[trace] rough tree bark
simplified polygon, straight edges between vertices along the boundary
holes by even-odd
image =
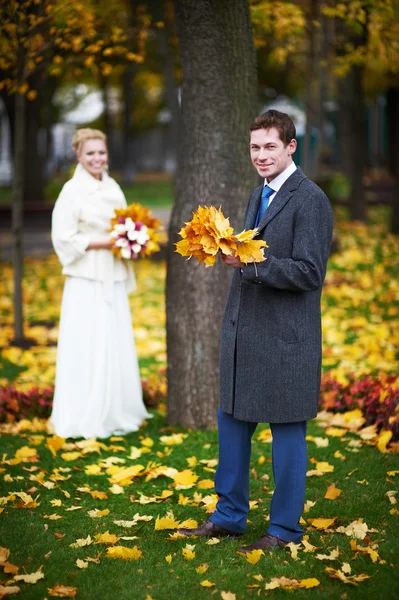
[[[249,158],[248,143],[248,127],[257,112],[255,55],[247,0],[179,0],[175,0],[176,19],[183,76],[182,91],[181,125],[176,186],[176,201],[172,212],[169,233],[167,295],[168,397],[169,423],[200,428],[214,427],[218,400],[219,352],[219,332],[230,274],[229,269],[220,264],[208,269],[194,261],[186,261],[174,252],[174,242],[178,241],[177,233],[199,204],[222,206],[225,215],[230,217],[235,230],[241,230],[247,197],[256,180]]]
[[[15,121],[14,154],[13,190],[12,213],[12,255],[14,282],[14,336],[13,345],[24,346],[23,311],[22,282],[23,278],[23,204],[24,182],[25,140],[25,96],[18,94],[15,95]]]
[[[388,120],[389,125],[388,136],[389,164],[390,171],[395,179],[395,184],[393,190],[391,229],[392,233],[399,234],[399,88],[392,88],[388,91],[387,98]]]

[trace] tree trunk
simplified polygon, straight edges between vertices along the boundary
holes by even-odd
[[[388,91],[387,98],[387,107],[389,128],[388,129],[388,141],[389,169],[395,180],[393,191],[392,206],[391,229],[392,233],[399,234],[399,88],[393,89],[393,88]]]
[[[363,181],[363,172],[367,162],[367,124],[366,109],[362,87],[362,70],[358,67],[353,67],[345,79],[340,80],[338,85],[339,97],[339,122],[341,165],[350,182],[351,192],[349,201],[350,219],[355,220],[366,221],[367,215]]]
[[[23,208],[25,153],[25,96],[16,93],[15,98],[15,123],[14,146],[13,200],[12,207],[12,252],[14,279],[14,327],[15,337],[13,341],[13,345],[24,345],[22,284],[23,276]]]
[[[128,64],[123,74],[123,116],[124,120],[123,131],[123,180],[124,184],[129,184],[133,182],[135,175],[135,168],[133,150],[133,121],[132,117],[133,105],[133,81],[136,68],[136,64]]]
[[[169,234],[167,289],[167,320],[169,423],[200,428],[215,427],[219,385],[219,334],[226,294],[229,283],[230,270],[220,263],[208,269],[192,260],[186,261],[175,252],[174,244],[178,239],[178,231],[199,205],[221,205],[236,231],[241,231],[247,198],[256,178],[249,159],[248,140],[248,128],[256,113],[256,66],[249,12],[247,0],[236,0],[233,4],[228,0],[175,0],[175,7],[183,77],[182,92],[181,134],[178,157],[176,202],[172,212]]]

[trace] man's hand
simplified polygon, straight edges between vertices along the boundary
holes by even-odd
[[[221,255],[223,263],[230,267],[235,268],[241,268],[245,267],[245,265],[240,259],[235,257],[235,252],[231,255],[225,255],[222,253]]]

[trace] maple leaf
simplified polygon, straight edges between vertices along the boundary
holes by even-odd
[[[48,447],[51,452],[53,456],[56,456],[57,452],[63,447],[66,441],[66,439],[55,435],[50,438],[47,439],[46,443],[46,447]]]
[[[299,587],[302,588],[308,589],[320,585],[320,581],[318,579],[314,578],[307,578],[309,579],[304,579],[299,581]]]
[[[317,518],[313,519],[309,519],[309,523],[314,527],[317,529],[320,529],[325,530],[332,526],[336,521],[336,518]]]
[[[315,557],[320,560],[334,560],[338,559],[339,555],[339,548],[337,547],[336,549],[331,551],[329,555],[325,554],[317,554]]]
[[[92,518],[100,518],[104,516],[108,516],[110,513],[109,509],[100,510],[98,509],[94,509],[89,511],[88,510],[88,515]]]
[[[10,551],[9,549],[4,547],[0,547],[0,565],[6,562],[10,555]]]
[[[94,490],[89,492],[93,499],[98,499],[102,500],[103,499],[107,499],[108,497],[106,492]]]
[[[251,564],[257,564],[264,553],[263,550],[257,549],[255,549],[250,552],[244,554],[244,555],[247,561]],[[243,554],[238,551],[237,552],[237,553],[243,555]]]
[[[234,593],[230,592],[223,591],[222,590],[221,595],[222,600],[236,600],[236,596]]]
[[[215,545],[220,543],[221,542],[220,538],[212,537],[214,538],[210,538],[206,543],[208,545]]]
[[[19,570],[19,567],[8,562],[2,562],[1,565],[3,569],[4,573],[6,573],[17,574]]]
[[[362,540],[366,537],[367,533],[369,530],[367,524],[360,519],[352,522],[346,527],[340,526],[335,530],[340,533],[345,533],[347,536]]]
[[[197,486],[197,488],[202,489],[212,489],[214,488],[214,484],[213,480],[207,479],[203,480],[198,481]]]
[[[295,560],[299,559],[298,558],[298,549],[300,548],[301,544],[296,544],[293,542],[291,542],[286,545],[286,546],[290,551],[292,559]]]
[[[75,548],[87,546],[92,544],[94,542],[89,534],[88,537],[84,539],[83,538],[77,539],[75,543],[70,544],[70,547]]]
[[[20,592],[21,591],[19,587],[17,586],[4,586],[0,584],[0,598],[3,598],[4,596],[16,594]]]
[[[179,527],[182,528],[186,528],[190,529],[195,528],[198,526],[198,522],[193,519],[188,519],[180,523]]]
[[[208,580],[204,580],[199,584],[202,586],[208,588],[215,586],[215,583],[213,583]]]
[[[88,561],[80,560],[82,559],[77,559],[75,564],[76,564],[78,568],[83,569],[87,569],[89,564]]]
[[[32,584],[36,584],[38,580],[39,580],[44,578],[44,573],[40,571],[37,572],[29,574],[25,574],[15,575],[14,578],[15,581],[22,581],[26,583]]]
[[[160,518],[159,515],[156,519],[154,530],[158,530],[173,529],[177,529],[180,525],[179,521],[171,517],[164,517]]]
[[[187,560],[193,560],[195,557],[195,551],[194,553],[192,549],[186,547],[182,549],[182,554],[186,561]]]
[[[95,539],[97,544],[114,544],[119,541],[119,537],[113,534],[110,534],[108,530],[104,533],[95,535]]]
[[[202,574],[206,572],[208,570],[209,566],[207,563],[203,563],[205,564],[200,565],[195,569],[198,574]]]
[[[176,485],[176,489],[188,489],[194,486],[200,477],[196,475],[189,469],[187,469],[177,473],[174,477],[174,480]]]
[[[132,548],[128,548],[123,546],[116,546],[107,548],[107,552],[106,556],[109,558],[119,559],[126,560],[139,560],[142,556],[142,552],[136,545]]]
[[[62,454],[61,455],[62,459],[68,462],[74,461],[81,457],[82,455],[82,453],[77,451],[72,451],[70,452],[66,452]]]
[[[380,452],[385,453],[387,450],[387,446],[391,439],[393,435],[392,431],[388,430],[384,431],[382,431],[378,437],[377,443],[377,447]]]
[[[335,483],[332,483],[327,489],[326,493],[324,497],[325,499],[334,500],[340,496],[342,492],[342,490],[341,490],[335,486]]]
[[[48,588],[48,592],[50,596],[61,597],[66,597],[75,598],[77,591],[77,587],[67,586],[58,585],[53,588]]]
[[[165,559],[168,564],[171,564],[173,556],[172,558],[172,554],[168,554],[170,555],[165,556]]]

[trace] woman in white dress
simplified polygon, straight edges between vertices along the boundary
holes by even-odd
[[[53,408],[50,420],[57,435],[67,438],[94,437],[104,438],[111,435],[136,431],[144,419],[150,417],[143,403],[142,391],[127,294],[136,287],[132,266],[112,254],[109,234],[110,224],[115,209],[126,207],[126,200],[120,186],[106,173],[108,158],[105,133],[91,129],[82,129],[77,131],[72,144],[77,154],[78,163],[74,175],[64,186],[55,204],[52,219],[52,242],[66,276],[62,302],[57,355],[56,379]]]

